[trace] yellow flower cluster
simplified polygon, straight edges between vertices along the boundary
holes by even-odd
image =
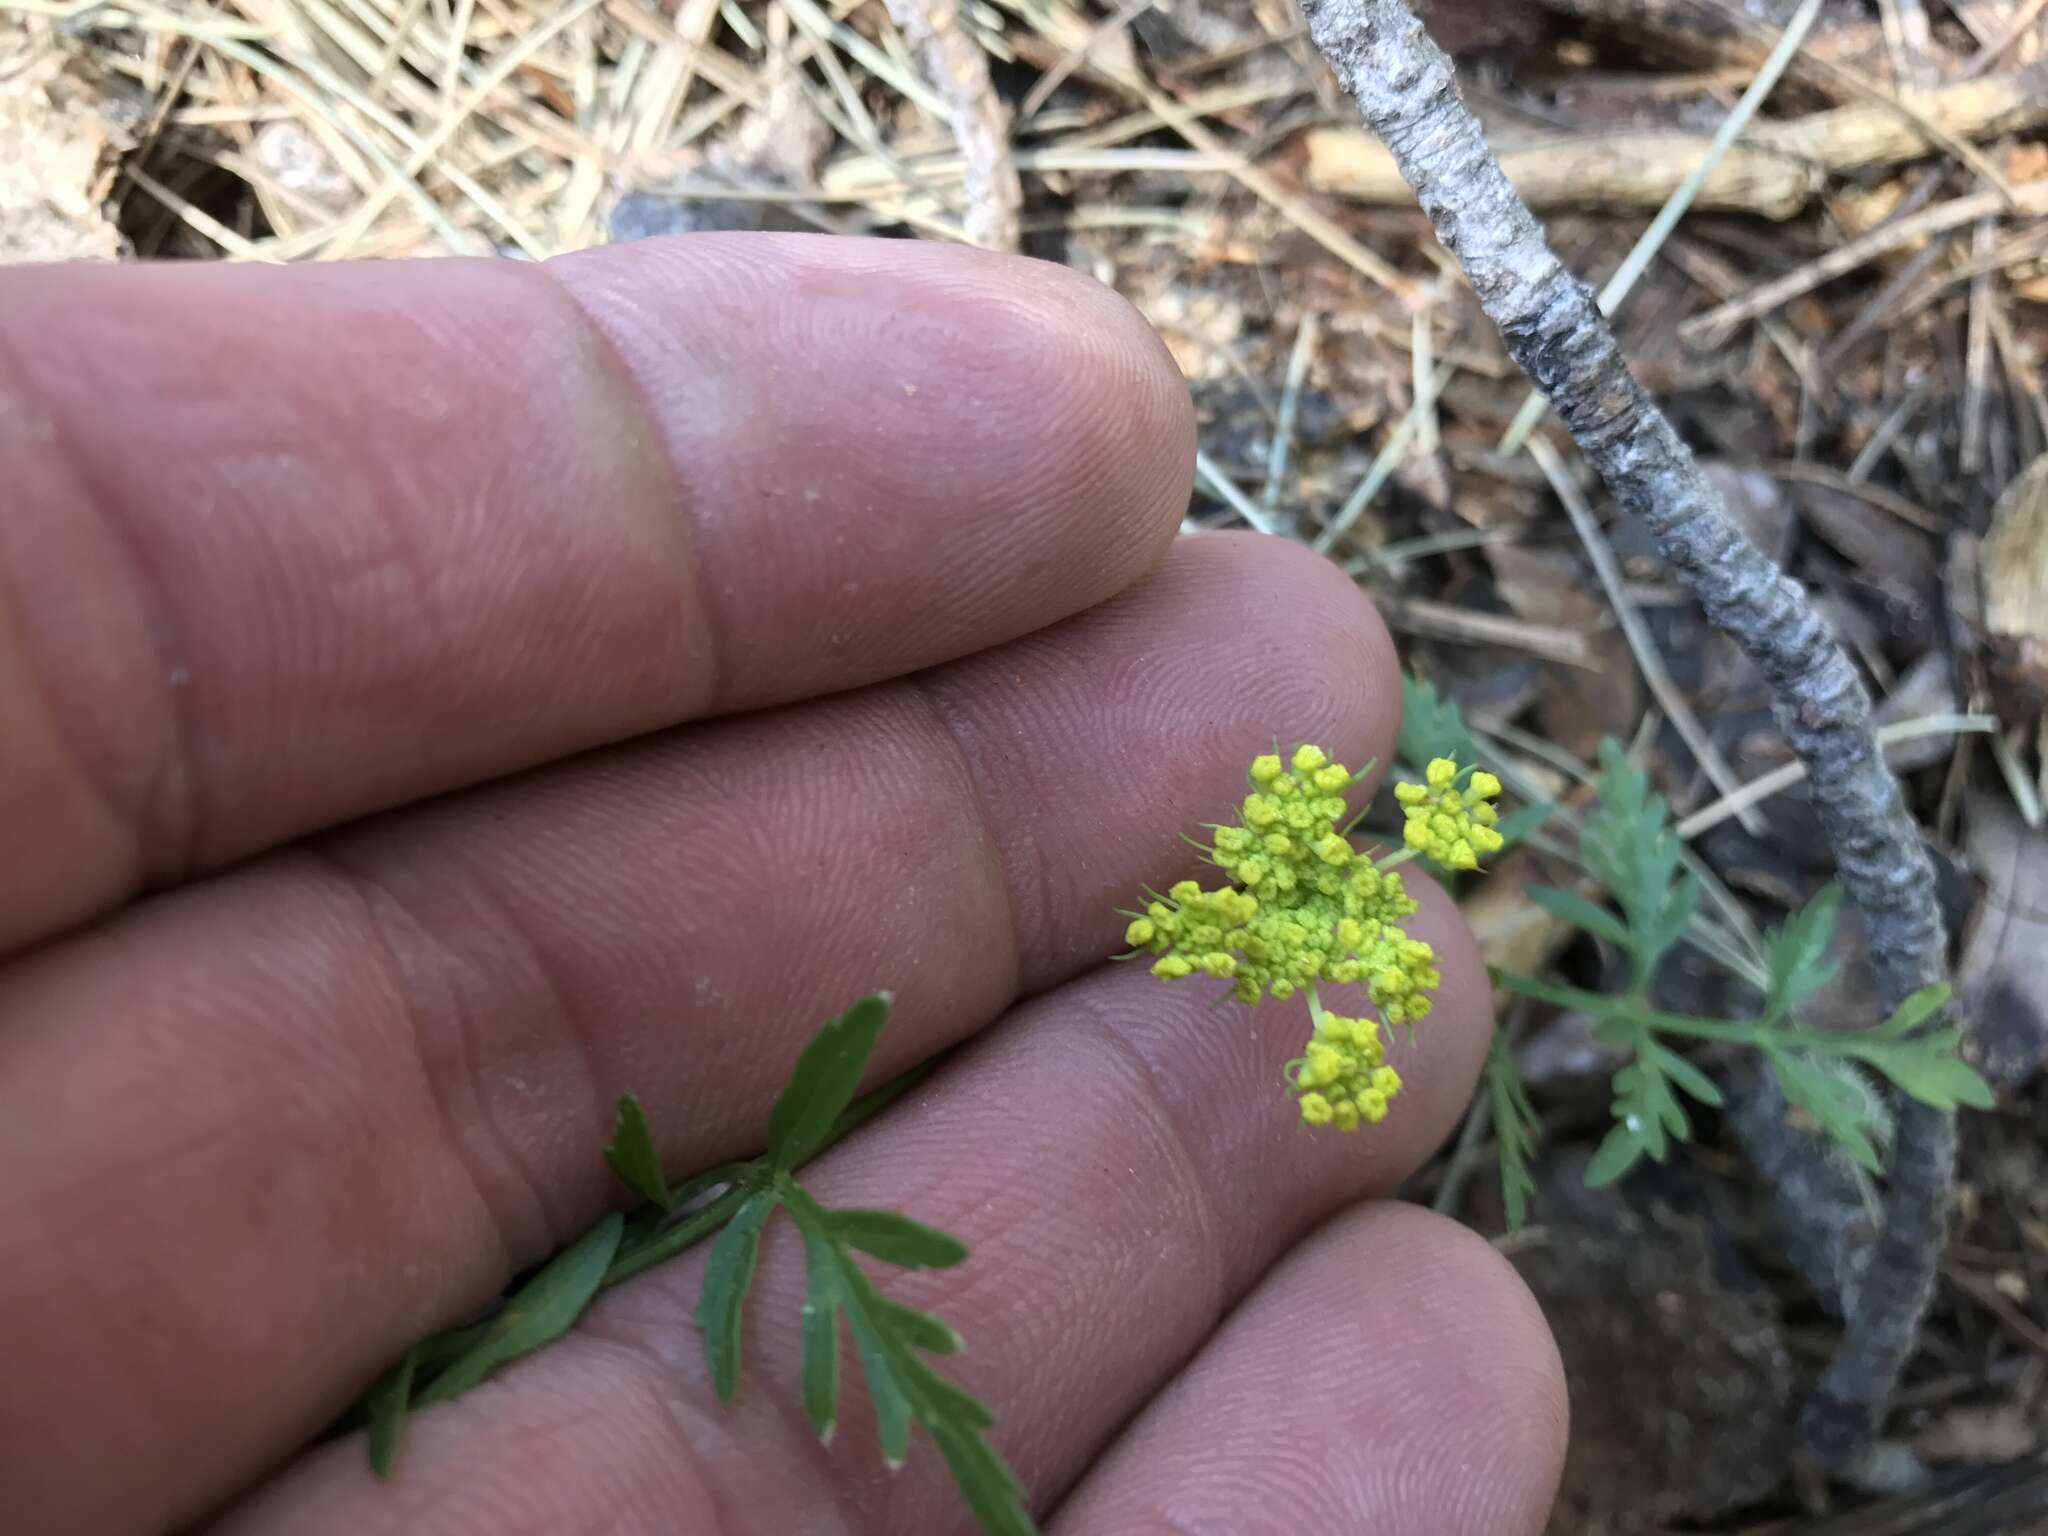
[[[1212,861],[1238,884],[1208,893],[1192,880],[1178,883],[1129,925],[1126,942],[1158,955],[1152,973],[1168,980],[1203,975],[1233,980],[1239,1001],[1284,1000],[1318,980],[1365,984],[1388,1024],[1409,1024],[1427,1015],[1437,978],[1429,945],[1408,939],[1399,926],[1418,909],[1396,873],[1382,871],[1356,852],[1337,828],[1352,774],[1312,745],[1294,753],[1291,770],[1272,754],[1254,760],[1239,824],[1214,828]]]
[[[1385,1050],[1375,1021],[1321,1013],[1303,1060],[1292,1066],[1292,1079],[1304,1122],[1312,1126],[1334,1125],[1341,1131],[1352,1131],[1361,1123],[1378,1123],[1387,1114],[1389,1102],[1399,1093],[1403,1081],[1394,1069],[1385,1065]]]
[[[1255,758],[1237,822],[1214,827],[1209,857],[1231,882],[1211,892],[1192,879],[1180,882],[1132,915],[1126,942],[1155,956],[1152,974],[1171,981],[1200,975],[1231,981],[1242,1003],[1307,993],[1316,1029],[1304,1058],[1289,1069],[1304,1121],[1348,1131],[1383,1118],[1402,1081],[1386,1063],[1381,1027],[1411,1026],[1428,1015],[1441,980],[1430,945],[1409,937],[1402,926],[1419,909],[1390,865],[1413,855],[1400,853],[1379,865],[1353,848],[1341,828],[1354,775],[1315,746],[1303,745],[1285,763],[1277,754]],[[1501,788],[1492,775],[1474,773],[1469,791],[1457,790],[1455,764],[1439,759],[1428,768],[1428,787],[1403,783],[1396,792],[1408,812],[1408,845],[1464,869],[1501,845],[1490,800]],[[1381,1019],[1350,1019],[1325,1012],[1315,989],[1318,981],[1364,985]]]
[[[1397,784],[1395,792],[1406,813],[1405,844],[1452,870],[1475,870],[1481,856],[1500,850],[1504,841],[1495,827],[1500,817],[1490,802],[1502,792],[1499,779],[1483,770],[1474,772],[1465,791],[1457,788],[1458,767],[1450,758],[1436,758],[1427,766],[1427,786],[1410,783]]]

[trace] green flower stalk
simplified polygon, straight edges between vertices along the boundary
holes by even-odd
[[[1402,783],[1395,791],[1406,812],[1405,850],[1375,859],[1358,851],[1345,833],[1346,793],[1361,778],[1314,745],[1302,745],[1285,764],[1278,754],[1259,755],[1249,767],[1250,785],[1235,823],[1214,826],[1206,856],[1228,879],[1215,891],[1184,880],[1131,916],[1126,943],[1155,957],[1151,974],[1167,982],[1202,976],[1229,981],[1242,1004],[1305,994],[1314,1030],[1302,1057],[1288,1065],[1289,1084],[1305,1124],[1349,1131],[1384,1118],[1403,1081],[1386,1062],[1382,1028],[1411,1027],[1430,1013],[1441,978],[1431,946],[1409,936],[1404,925],[1418,910],[1395,867],[1420,854],[1450,869],[1476,869],[1480,857],[1502,847],[1493,800],[1502,788],[1494,775],[1474,772],[1462,790],[1458,766],[1446,757],[1429,763],[1425,784]],[[1345,1017],[1325,1010],[1317,983],[1363,984],[1379,1019]]]

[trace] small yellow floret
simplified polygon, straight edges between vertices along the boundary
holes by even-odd
[[[1396,786],[1396,795],[1405,812],[1404,844],[1445,868],[1460,871],[1476,870],[1482,857],[1499,850],[1505,843],[1495,828],[1500,816],[1491,802],[1502,791],[1499,779],[1490,773],[1474,772],[1465,790],[1458,789],[1456,765],[1449,759],[1437,758],[1427,766],[1427,784],[1403,783]]]
[[[1294,1067],[1293,1084],[1305,1123],[1312,1125],[1334,1124],[1339,1130],[1355,1129],[1359,1123],[1376,1123],[1387,1114],[1390,1101],[1400,1093],[1402,1083],[1398,1073],[1384,1065],[1384,1052],[1374,1020],[1321,1013],[1303,1059]]]

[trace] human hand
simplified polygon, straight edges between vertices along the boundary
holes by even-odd
[[[886,1474],[856,1390],[835,1444],[819,1448],[795,1405],[800,1245],[772,1230],[757,1281],[740,1400],[714,1402],[691,1319],[702,1251],[607,1294],[567,1339],[412,1422],[392,1481],[373,1480],[358,1439],[302,1449],[414,1339],[458,1320],[615,1201],[599,1152],[616,1094],[640,1095],[680,1172],[755,1149],[774,1093],[817,1022],[874,987],[897,994],[871,1082],[964,1040],[965,1050],[806,1177],[834,1205],[887,1205],[961,1236],[967,1264],[888,1283],[965,1335],[957,1376],[996,1411],[995,1437],[1051,1531],[1534,1533],[1547,1513],[1563,1444],[1561,1375],[1538,1313],[1506,1264],[1466,1230],[1383,1197],[1444,1137],[1468,1097],[1488,1042],[1487,980],[1452,907],[1421,879],[1417,931],[1443,956],[1440,1006],[1395,1059],[1410,1087],[1386,1124],[1352,1137],[1303,1133],[1280,1076],[1304,1033],[1297,1004],[1250,1015],[1099,959],[1116,947],[1131,891],[1191,870],[1182,831],[1236,802],[1247,758],[1277,737],[1387,761],[1400,701],[1390,641],[1352,583],[1293,544],[1236,535],[1176,540],[1194,444],[1186,391],[1156,341],[1114,296],[1059,269],[905,242],[698,238],[524,264],[19,270],[0,279],[0,458],[11,479],[0,534],[0,1152],[0,1502],[21,1532],[408,1532],[936,1533],[966,1518],[929,1443]]]

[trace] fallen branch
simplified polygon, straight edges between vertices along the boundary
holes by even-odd
[[[1623,506],[1653,531],[1663,555],[1717,626],[1737,641],[1771,683],[1779,726],[1811,775],[1814,803],[1833,846],[1842,883],[1862,910],[1885,1012],[1944,976],[1946,938],[1926,855],[1898,784],[1877,747],[1867,691],[1802,589],[1740,531],[1679,436],[1632,375],[1589,290],[1564,269],[1493,155],[1457,89],[1450,62],[1398,0],[1303,0],[1312,38],[1388,150],[1506,343]],[[1914,1341],[1939,1261],[1953,1172],[1954,1128],[1951,1115],[1902,1100],[1881,1233],[1837,1355],[1800,1423],[1805,1447],[1824,1465],[1851,1477],[1867,1464],[1881,1414]]]
[[[1760,65],[1772,47],[1769,32],[1792,11],[1792,0],[1776,0],[1759,8],[1765,13],[1753,18],[1730,0],[1536,0],[1541,7],[1560,16],[1612,30],[1664,56],[1700,67],[1730,66],[1753,70]],[[1878,23],[1837,18],[1816,37],[1813,51],[1792,67],[1791,76],[1826,92],[1830,83],[1821,59],[1842,60],[1864,69],[1883,58],[1884,40]]]
[[[1981,190],[1881,224],[1811,261],[1743,295],[1687,320],[1679,329],[1681,338],[1701,344],[1722,340],[1736,325],[1764,314],[1891,251],[1924,239],[2004,212],[2006,205],[1998,193]],[[2021,212],[2031,217],[2048,213],[2048,182],[2033,182],[2020,188]]]
[[[1008,112],[993,88],[984,52],[962,24],[955,0],[888,0],[889,13],[917,54],[922,74],[946,104],[948,120],[965,162],[966,228],[969,239],[978,246],[1013,251],[1018,247],[1022,195],[1018,172],[1010,152]]]
[[[1926,129],[1888,105],[1847,106],[1784,121],[1754,123],[1710,171],[1694,202],[1701,209],[1750,212],[1775,219],[1791,218],[1805,208],[1831,175],[1914,160],[1947,147],[1926,128],[1951,140],[1982,139],[2048,124],[2048,76],[2038,69],[1944,87],[1912,98]],[[1710,137],[1676,130],[1630,130],[1603,134],[1517,133],[1498,144],[1497,159],[1523,200],[1536,208],[1661,206],[1708,152]],[[1305,180],[1312,189],[1372,204],[1407,204],[1413,197],[1393,158],[1372,136],[1350,127],[1326,127],[1305,134]]]

